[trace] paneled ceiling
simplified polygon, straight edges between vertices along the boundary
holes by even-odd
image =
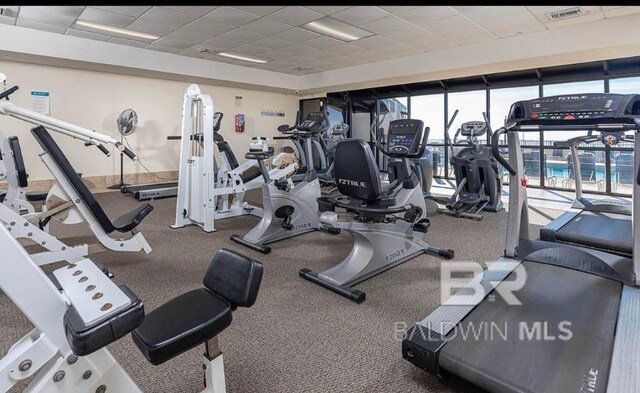
[[[580,15],[553,21],[548,13],[578,6],[121,6],[1,6],[0,23],[119,44],[297,75],[301,75],[482,42],[502,39],[507,37],[640,12],[640,6],[580,6]],[[304,29],[299,26],[329,15],[334,18],[373,33],[369,37],[347,42]],[[159,39],[127,38],[121,34],[102,31],[76,24],[80,20],[155,35]],[[219,56],[218,52],[227,52],[267,60],[263,65]]]

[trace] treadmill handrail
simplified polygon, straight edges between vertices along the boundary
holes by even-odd
[[[499,148],[499,140],[501,135],[506,133],[509,131],[506,127],[502,127],[496,131],[493,135],[492,140],[492,145],[491,147],[493,155],[500,164],[509,172],[511,176],[516,176],[516,171],[507,160],[504,159],[501,154]]]

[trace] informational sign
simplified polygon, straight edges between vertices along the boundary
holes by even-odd
[[[31,110],[38,113],[46,115],[50,115],[50,93],[43,91],[31,91]]]
[[[235,105],[239,107],[242,106],[242,96],[235,96]]]
[[[284,111],[266,109],[261,111],[261,115],[264,116],[269,116],[284,117],[285,115]]]

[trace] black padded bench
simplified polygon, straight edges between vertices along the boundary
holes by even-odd
[[[71,165],[67,158],[46,129],[41,125],[30,130],[44,151],[48,152],[50,156],[56,163],[95,218],[105,232],[109,234],[115,231],[123,233],[129,232],[136,228],[153,209],[153,206],[149,204],[142,205],[118,218],[112,222],[106,214],[94,196]]]
[[[163,363],[184,352],[215,338],[232,323],[232,311],[238,307],[251,307],[256,300],[263,273],[263,265],[259,262],[228,249],[221,249],[214,257],[208,268],[203,281],[204,287],[187,292],[169,301],[146,315],[144,322],[131,333],[134,342],[150,363],[157,365]],[[214,357],[218,354],[207,354]]]
[[[16,169],[16,173],[18,182],[18,187],[23,188],[28,187],[28,175],[26,171],[26,168],[18,137],[12,136],[7,139],[12,152],[14,165]],[[39,191],[31,191],[25,193],[25,197],[28,202],[45,201],[49,192]]]

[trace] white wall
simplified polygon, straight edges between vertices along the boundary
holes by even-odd
[[[153,172],[174,170],[178,169],[179,153],[179,143],[175,141],[166,141],[166,135],[180,135],[181,114],[184,91],[188,83],[100,72],[14,62],[0,61],[0,72],[8,76],[7,86],[19,85],[20,89],[11,96],[11,102],[30,109],[30,91],[35,90],[50,91],[50,114],[54,117],[119,138],[116,126],[116,118],[124,109],[131,108],[139,114],[140,125],[128,140],[141,161]],[[277,134],[277,125],[294,122],[299,98],[295,95],[200,84],[201,91],[212,96],[215,110],[225,113],[220,132],[231,145],[239,161],[243,162],[251,136],[272,136]],[[59,143],[73,165],[85,176],[115,175],[119,173],[119,156],[114,150],[111,159],[94,148],[85,148],[82,142],[54,133],[54,137]],[[52,179],[50,173],[36,155],[42,151],[30,132],[31,124],[8,117],[0,115],[0,131],[7,135],[17,135],[20,140],[30,180]],[[234,132],[234,118],[237,113],[245,113],[245,133]],[[125,173],[145,172],[141,165],[125,158]],[[264,109],[285,111],[286,117],[263,116],[259,113]],[[275,147],[277,152],[286,142],[269,140],[270,145]],[[241,107],[236,106],[236,96],[242,96]]]

